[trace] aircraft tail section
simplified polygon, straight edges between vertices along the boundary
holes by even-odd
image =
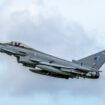
[[[102,52],[99,52],[95,54],[89,56],[82,59],[76,61],[79,63],[79,64],[88,66],[89,67],[93,68],[97,70],[99,70],[99,69],[105,62],[105,51],[100,51]]]

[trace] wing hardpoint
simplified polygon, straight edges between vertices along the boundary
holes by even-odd
[[[93,68],[97,70],[99,70],[99,69],[105,62],[105,50],[103,51],[102,51],[98,53],[94,54],[84,58],[77,61],[78,62],[82,65],[85,65],[89,67]]]

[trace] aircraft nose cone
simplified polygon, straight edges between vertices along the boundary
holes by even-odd
[[[4,46],[5,44],[4,43],[0,43],[0,46]]]
[[[2,52],[4,48],[4,44],[0,43],[0,52]]]

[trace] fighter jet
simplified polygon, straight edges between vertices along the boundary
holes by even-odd
[[[44,75],[54,77],[67,79],[72,78],[78,78],[80,77],[92,79],[98,79],[100,77],[100,73],[101,71],[99,70],[104,63],[105,61],[105,51],[102,51],[97,53],[84,58],[79,60],[74,60],[70,61],[64,60],[60,58],[56,57],[53,56],[39,51],[29,47],[26,45],[19,42],[11,42],[9,43],[0,43],[0,52],[15,56],[17,58],[17,62],[23,64],[23,66],[24,66],[28,67],[30,71],[35,73]]]

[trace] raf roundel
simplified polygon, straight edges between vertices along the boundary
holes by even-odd
[[[94,58],[95,61],[100,61],[100,56],[98,55],[97,54]]]

